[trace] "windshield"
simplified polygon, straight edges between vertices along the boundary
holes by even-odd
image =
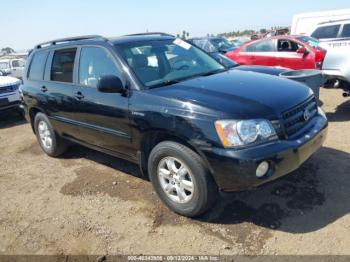
[[[303,42],[308,44],[313,47],[316,48],[319,46],[319,41],[316,39],[311,37],[305,36],[300,36],[302,37],[298,37],[297,39]]]
[[[123,57],[134,72],[139,80],[146,86],[151,88],[176,83],[191,78],[199,76],[203,76],[225,71],[225,67],[220,64],[213,58],[208,55],[204,52],[188,43],[179,39],[174,40],[148,41],[132,43],[128,43],[127,45],[118,46]]]
[[[215,38],[211,39],[211,43],[219,50],[222,49],[226,50],[231,49],[233,49],[237,47],[232,43],[226,39],[224,38]]]
[[[233,68],[239,66],[239,64],[230,59],[224,55],[220,53],[213,53],[211,54],[214,59],[215,59],[221,64],[227,68]]]
[[[8,62],[0,62],[0,69],[8,69],[9,67],[9,66]]]

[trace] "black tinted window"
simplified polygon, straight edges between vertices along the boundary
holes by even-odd
[[[320,27],[314,31],[314,32],[311,36],[317,39],[323,39],[332,38],[336,38],[338,34],[340,26],[341,25],[330,25],[332,26],[328,26]]]
[[[246,52],[274,52],[275,50],[274,41],[272,40],[262,40],[264,41],[255,42],[246,47]]]
[[[14,60],[13,62],[12,60],[12,67],[20,67],[19,61],[18,60]]]
[[[350,37],[350,24],[345,24],[343,28],[343,30],[341,36],[342,37]]]
[[[279,53],[280,52],[296,52],[299,48],[304,47],[299,44],[293,41],[285,39],[281,39],[279,40],[277,45]]]
[[[29,70],[29,74],[28,78],[32,80],[43,80],[45,66],[48,53],[47,51],[43,52],[39,52],[35,53],[32,59],[31,65]]]
[[[76,49],[70,49],[68,50],[61,50],[55,51],[52,63],[51,74],[51,80],[53,81],[66,82],[73,82],[73,76],[74,62],[76,53]]]
[[[109,75],[113,75],[120,76],[120,73],[115,65],[111,56],[108,52],[101,48],[95,47],[88,47],[82,49],[80,57],[79,76],[79,84],[89,86],[96,88],[99,77]]]

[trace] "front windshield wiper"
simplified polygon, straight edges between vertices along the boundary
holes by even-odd
[[[198,74],[187,76],[185,77],[172,80],[168,80],[164,81],[163,82],[148,86],[150,88],[155,88],[160,87],[167,86],[179,83],[180,82],[194,78],[204,76],[208,76],[219,73],[227,71],[229,69],[224,68],[223,69],[219,69],[213,70]]]
[[[208,76],[216,74],[227,71],[227,69],[215,69],[217,70],[213,70],[205,72],[199,75],[202,76]]]
[[[149,86],[149,88],[155,88],[165,86],[167,86],[179,83],[181,81],[179,80],[169,80],[156,84]]]

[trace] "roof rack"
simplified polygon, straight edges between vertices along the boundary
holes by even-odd
[[[330,23],[338,22],[349,21],[350,19],[340,19],[338,20],[331,20],[319,23],[318,25],[320,25]]]
[[[81,36],[65,38],[57,39],[42,43],[39,44],[35,46],[35,49],[39,49],[43,47],[44,46],[55,45],[58,43],[63,43],[68,42],[85,40],[92,39],[101,39],[105,41],[108,41],[108,39],[102,36],[98,35],[87,35],[85,36]]]
[[[150,35],[154,35],[169,36],[174,37],[176,36],[167,33],[159,32],[148,32],[144,33],[140,33],[125,35],[128,36],[135,36]]]

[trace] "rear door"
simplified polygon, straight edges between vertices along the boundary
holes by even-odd
[[[45,98],[45,105],[44,107],[47,111],[48,116],[55,129],[62,135],[76,139],[79,139],[79,131],[77,127],[78,123],[77,104],[74,96],[78,91],[79,87],[75,84],[75,77],[77,49],[78,48],[74,47],[72,48],[58,49],[50,52],[45,72],[45,80],[39,87],[43,98]]]
[[[276,51],[276,43],[275,39],[263,39],[265,40],[261,40],[254,42],[253,42],[245,47],[239,54],[239,59],[235,62],[237,62],[244,65],[255,65],[274,66],[276,63],[275,53]]]
[[[79,106],[80,137],[83,141],[95,146],[113,151],[122,155],[132,155],[135,151],[130,149],[131,142],[131,137],[129,123],[128,96],[117,93],[103,93],[97,90],[97,86],[99,78],[106,75],[116,75],[125,83],[125,78],[123,77],[121,68],[112,54],[107,48],[98,46],[87,46],[80,49],[78,78],[79,92],[80,97],[76,97],[76,102]]]

